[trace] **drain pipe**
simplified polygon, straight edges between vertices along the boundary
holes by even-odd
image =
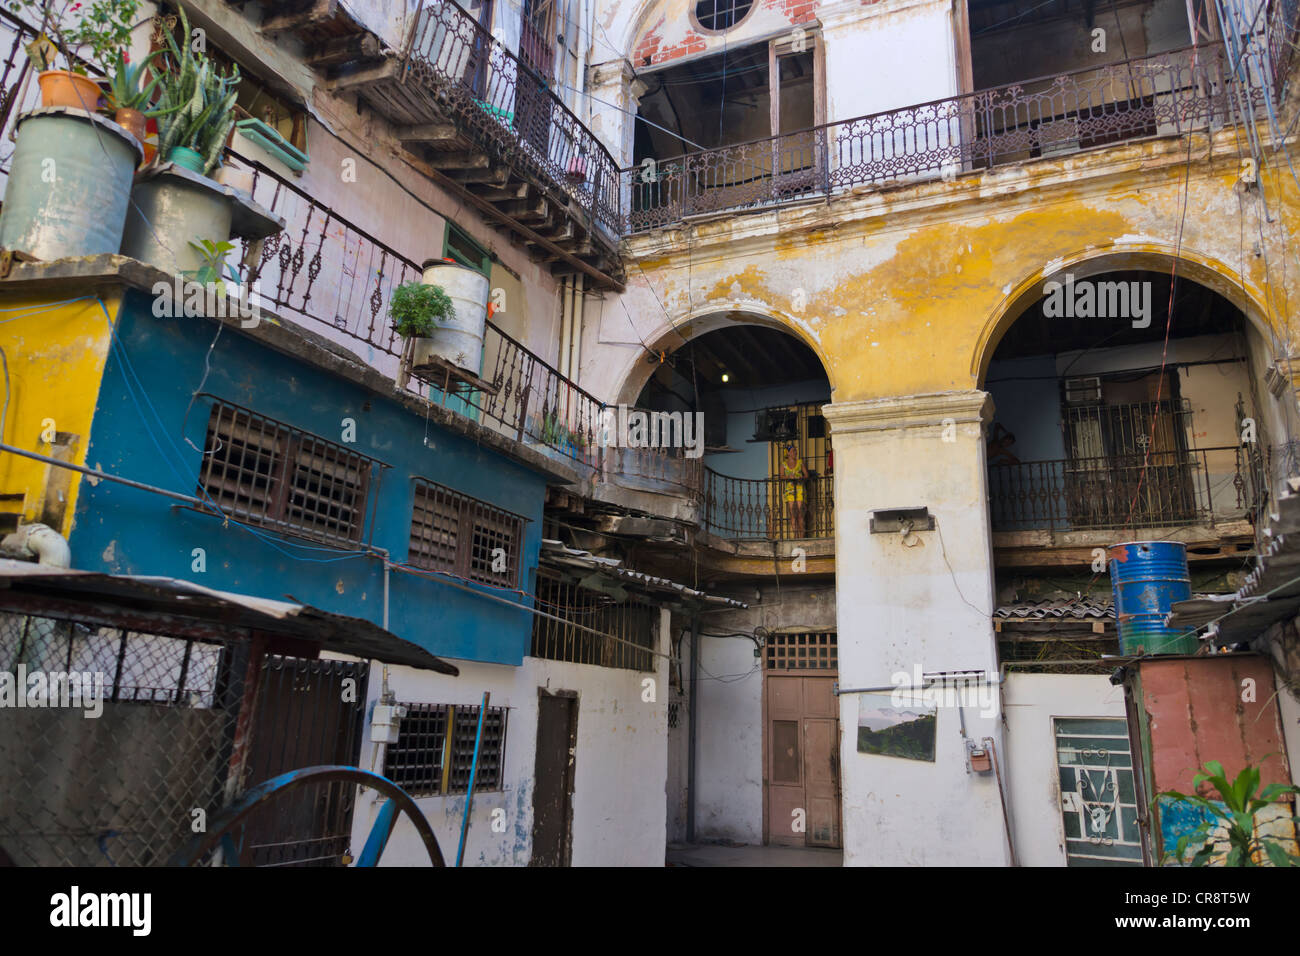
[[[70,568],[70,549],[67,541],[58,531],[44,524],[35,523],[22,526],[19,530],[5,537],[0,543],[0,549],[37,557],[39,565],[61,568]]]
[[[695,842],[696,805],[696,758],[699,670],[699,612],[694,612],[691,617],[690,686],[690,695],[688,703],[688,777],[687,781],[688,795],[686,830],[686,840],[689,845]]]

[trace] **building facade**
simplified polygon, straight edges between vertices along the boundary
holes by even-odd
[[[1109,8],[983,0],[589,0],[402,0],[230,5],[198,0],[183,5],[211,54],[241,66],[240,120],[221,176],[276,227],[234,242],[226,261],[259,308],[259,321],[158,314],[156,286],[172,277],[123,255],[12,264],[1,284],[8,383],[0,484],[15,557],[40,558],[28,527],[44,524],[66,539],[72,569],[130,578],[166,578],[356,618],[454,664],[453,676],[329,646],[304,659],[370,660],[355,747],[341,761],[380,772],[414,796],[447,855],[463,838],[467,865],[661,865],[667,845],[710,843],[815,848],[844,865],[1135,865],[1161,863],[1176,833],[1151,808],[1157,789],[1187,789],[1204,760],[1260,762],[1271,782],[1294,782],[1298,700],[1252,650],[1166,672],[1121,652],[1108,549],[1134,539],[1185,544],[1194,594],[1230,596],[1242,589],[1296,469],[1289,258],[1300,183],[1291,162],[1295,4],[1131,2]],[[387,314],[393,291],[442,259],[487,278],[490,308],[477,376],[414,368]],[[1154,743],[1169,700],[1196,702],[1222,683],[1221,664],[1275,685],[1241,707],[1241,734],[1192,744]],[[31,27],[10,17],[5,130],[36,104],[23,53]],[[361,789],[328,859],[356,856],[384,803],[378,791]],[[175,6],[159,5],[132,45],[144,57],[177,22]],[[425,852],[410,820],[398,822],[385,861],[417,862]],[[231,774],[225,800],[261,781]]]

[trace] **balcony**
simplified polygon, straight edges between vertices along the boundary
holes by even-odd
[[[1206,45],[1037,80],[1025,81],[734,145],[657,160],[620,171],[622,192],[626,206],[625,233],[634,234],[725,211],[768,208],[789,202],[838,195],[860,187],[956,175],[1042,157],[1058,156],[1140,138],[1223,127],[1244,109],[1265,105],[1270,89],[1280,89],[1292,53],[1288,24],[1295,22],[1294,5],[1278,4],[1268,40],[1277,50],[1266,59],[1259,44],[1231,58],[1222,44]]]
[[[461,189],[496,211],[496,219],[517,231],[523,245],[554,265],[556,273],[580,269],[600,276],[616,268],[620,224],[617,167],[607,150],[547,85],[548,80],[512,53],[451,0],[423,0],[402,50],[390,52],[380,66],[364,65],[343,71],[330,85],[337,91],[354,93],[398,127],[399,138],[453,190]]]
[[[799,480],[773,478],[753,479],[730,477],[706,468],[703,482],[704,530],[717,537],[737,541],[789,541],[834,537],[834,481],[831,475],[815,476]]]

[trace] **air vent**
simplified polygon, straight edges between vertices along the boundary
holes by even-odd
[[[1065,385],[1066,403],[1071,404],[1092,404],[1101,401],[1101,382],[1099,377],[1081,377],[1067,379]]]

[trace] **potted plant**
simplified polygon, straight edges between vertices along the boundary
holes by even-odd
[[[100,88],[84,74],[86,68],[75,52],[85,47],[103,63],[115,58],[127,42],[138,0],[96,0],[90,3],[24,0],[8,0],[11,11],[24,12],[41,25],[42,35],[28,47],[42,87],[43,106],[18,117],[8,186],[0,218],[0,248],[18,251],[41,261],[119,252],[134,173],[143,156],[142,146],[127,130],[96,112],[101,96]],[[60,56],[69,70],[49,69]]]
[[[235,108],[240,77],[238,67],[233,67],[230,75],[223,75],[205,55],[195,54],[189,44],[178,45],[171,33],[165,33],[168,48],[161,94],[157,107],[160,118],[158,154],[164,162],[173,162],[201,175],[210,175],[221,163],[224,146],[236,122]],[[189,23],[182,7],[180,11],[183,35],[189,36]]]
[[[455,318],[455,310],[453,300],[442,287],[414,280],[396,287],[389,301],[389,314],[396,332],[406,340],[406,351],[412,367],[419,367],[427,364],[435,353],[433,334],[442,323]]]
[[[188,44],[180,44],[168,33],[160,69],[159,96],[153,111],[158,116],[159,138],[156,158],[136,178],[120,252],[171,274],[191,274],[204,265],[200,237],[220,244],[232,239],[257,240],[283,229],[283,221],[234,188],[209,177],[222,165],[224,145],[234,126],[239,71],[236,67],[226,76],[203,54],[196,55]],[[182,7],[180,13],[182,35],[189,36],[189,22]]]
[[[37,41],[29,46],[28,51],[36,70],[44,108],[62,106],[93,111],[97,109],[102,92],[98,84],[87,75],[87,67],[80,54],[84,50],[91,62],[101,64],[109,63],[128,46],[139,8],[138,0],[7,0],[10,11],[17,14],[27,13],[29,21],[37,24],[40,34]],[[65,69],[54,68],[59,58],[64,62]]]
[[[175,106],[167,110],[151,106],[153,94],[162,80],[162,76],[156,76],[146,85],[142,85],[145,72],[161,51],[156,52],[139,64],[131,64],[125,51],[118,51],[113,72],[109,78],[107,108],[112,114],[114,121],[129,131],[144,145],[147,135],[147,119],[158,118],[180,110],[183,106]]]

